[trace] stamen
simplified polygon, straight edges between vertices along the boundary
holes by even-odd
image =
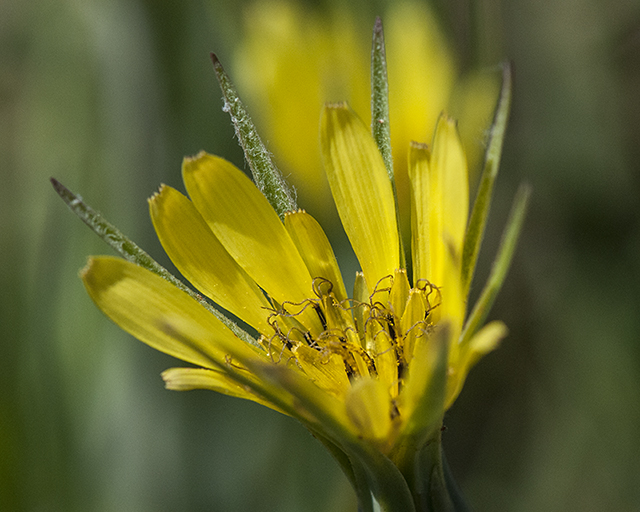
[[[416,283],[415,288],[419,289],[425,293],[425,297],[427,304],[427,314],[440,305],[442,301],[441,289],[426,279],[421,277]],[[430,297],[435,292],[437,301],[435,305],[431,306]]]
[[[278,356],[276,361],[273,356],[274,352],[272,349],[272,345],[275,338],[281,341],[281,338],[277,335],[279,334],[275,334],[269,338],[267,344],[267,350],[272,363],[279,364],[282,360],[285,349],[290,348],[284,343],[282,343]]]
[[[322,309],[319,304],[313,304],[313,307],[317,314],[319,318],[324,330],[327,330],[327,323],[326,316],[322,310]]]
[[[373,304],[373,297],[378,293],[379,293],[392,290],[391,289],[391,284],[386,288],[378,288],[379,286],[384,280],[389,279],[393,282],[393,277],[392,275],[388,275],[379,279],[375,286],[374,287],[373,292],[370,296],[369,299]]]
[[[312,280],[312,289],[314,293],[319,299],[326,295],[328,295],[332,293],[334,287],[332,282],[325,278],[321,277],[317,277]],[[321,288],[322,285],[328,285],[328,290],[324,293]]]
[[[379,280],[365,302],[354,299],[337,300],[333,293],[334,285],[327,278],[315,277],[312,282],[313,297],[299,302],[286,301],[269,310],[268,322],[275,332],[268,341],[268,349],[272,362],[281,363],[288,350],[291,358],[297,361],[296,348],[305,345],[321,355],[316,364],[330,364],[332,356],[337,356],[343,361],[345,374],[350,380],[362,376],[372,376],[382,378],[387,384],[391,383],[390,394],[396,396],[403,384],[403,380],[416,340],[430,334],[432,326],[427,319],[432,310],[439,306],[441,301],[441,289],[426,279],[419,279],[413,289],[409,288],[403,271],[396,271],[396,277],[388,275]],[[295,319],[311,307],[322,325],[322,332],[311,331]],[[419,303],[404,297],[405,293],[420,295]],[[405,309],[412,303],[413,312],[405,314]],[[413,323],[407,328],[407,319]],[[382,373],[379,377],[378,362]]]

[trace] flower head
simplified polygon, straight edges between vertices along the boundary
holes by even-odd
[[[393,183],[376,140],[358,116],[345,103],[325,105],[321,118],[321,148],[325,170],[339,216],[361,267],[349,295],[331,245],[319,223],[305,211],[296,208],[219,63],[213,61],[239,137],[260,188],[230,162],[204,152],[184,160],[182,170],[187,196],[164,184],[149,201],[151,219],[163,247],[177,268],[199,293],[186,288],[139,251],[133,262],[111,257],[92,257],[81,275],[88,292],[99,308],[126,331],[153,347],[195,366],[169,369],[162,374],[168,388],[178,390],[206,388],[260,403],[301,420],[335,455],[358,489],[364,477],[378,498],[387,494],[402,496],[399,503],[412,504],[405,473],[415,463],[415,456],[440,427],[444,413],[458,396],[470,367],[504,337],[507,329],[500,321],[481,326],[508,266],[524,209],[524,198],[519,201],[487,289],[470,315],[466,316],[466,299],[486,216],[508,107],[508,85],[496,118],[495,142],[488,147],[487,168],[473,214],[469,217],[468,170],[455,122],[443,115],[438,119],[432,145],[411,144],[407,166],[411,189],[411,264],[407,267],[398,228],[397,202]],[[89,222],[96,216],[54,181],[67,203]],[[210,300],[252,328],[255,335],[248,334],[212,307]],[[98,230],[121,250],[124,245],[109,225]]]
[[[413,278],[400,266],[400,248],[392,187],[378,149],[365,124],[344,104],[325,106],[322,118],[322,147],[327,174],[341,218],[361,267],[351,298],[347,293],[334,253],[320,225],[304,210],[287,212],[283,223],[265,197],[243,172],[222,158],[203,153],[183,161],[183,178],[190,199],[166,185],[149,200],[151,217],[161,243],[174,264],[198,291],[259,332],[256,344],[246,344],[199,303],[154,274],[130,262],[114,258],[93,258],[81,275],[93,300],[119,325],[149,345],[196,365],[199,369],[172,369],[163,374],[169,389],[209,388],[272,405],[322,430],[317,408],[355,437],[371,441],[388,454],[411,425],[428,417],[433,429],[454,400],[471,365],[506,335],[504,325],[496,321],[460,344],[466,304],[459,271],[467,221],[468,197],[465,159],[453,121],[444,117],[439,120],[432,150],[417,143],[410,148],[410,175],[412,180]],[[421,400],[430,386],[444,377],[447,385],[442,405],[426,412]],[[298,386],[305,381],[303,400]]]

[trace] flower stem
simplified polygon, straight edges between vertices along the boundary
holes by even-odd
[[[416,512],[471,512],[455,481],[443,453],[441,440],[442,427],[434,429],[428,439],[414,453],[413,457],[406,457],[401,459],[399,468],[410,488]]]
[[[414,498],[417,510],[421,512],[456,512],[453,499],[450,495],[444,468],[441,440],[441,429],[437,429],[431,439],[427,441],[422,449],[416,456],[414,482]]]

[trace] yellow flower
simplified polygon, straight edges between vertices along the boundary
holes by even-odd
[[[230,114],[256,183],[230,162],[204,152],[183,161],[183,180],[189,197],[164,184],[149,201],[151,218],[163,248],[180,272],[199,292],[189,289],[58,182],[51,181],[68,206],[127,259],[93,256],[80,274],[92,299],[117,325],[149,345],[195,366],[170,369],[162,374],[169,390],[205,388],[260,403],[298,419],[332,452],[352,482],[363,510],[407,511],[424,509],[424,489],[446,505],[451,490],[443,474],[439,437],[443,416],[458,396],[470,368],[506,335],[506,326],[496,321],[481,327],[508,269],[523,218],[528,192],[520,193],[491,275],[470,315],[466,314],[466,303],[499,162],[511,94],[508,68],[486,156],[484,171],[473,211],[470,216],[467,159],[454,121],[442,114],[437,120],[432,147],[412,142],[408,151],[409,205],[411,216],[411,264],[406,267],[393,181],[383,159],[384,149],[346,102],[322,107],[320,136],[322,160],[335,205],[362,271],[356,274],[353,294],[349,296],[332,248],[320,224],[306,211],[298,209],[215,55],[214,66]],[[374,102],[384,109],[385,84],[375,81]],[[251,328],[249,334],[215,308],[209,300]],[[383,42],[380,21],[374,29],[374,41]],[[375,61],[380,63],[380,45],[374,44]]]
[[[325,102],[346,99],[363,120],[369,117],[371,96],[366,57],[369,41],[359,35],[370,31],[370,20],[356,15],[341,4],[340,11],[323,15],[291,1],[256,1],[245,12],[245,35],[235,54],[234,74],[260,121],[259,125],[278,161],[290,175],[302,202],[312,211],[324,216],[330,197],[316,145],[308,143],[317,138],[318,113]],[[495,73],[475,71],[462,76],[455,55],[436,18],[427,5],[413,1],[389,2],[384,18],[388,62],[391,132],[398,193],[402,207],[409,204],[409,184],[407,174],[407,147],[412,139],[431,143],[438,116],[446,109],[460,120],[459,128],[473,179],[484,152],[485,133],[490,123],[499,90],[499,79]],[[403,209],[400,214],[404,219],[408,212]]]
[[[203,153],[183,161],[183,179],[190,199],[167,185],[149,200],[152,221],[163,246],[173,263],[197,290],[260,333],[256,344],[242,342],[231,330],[195,300],[151,272],[125,260],[108,257],[93,257],[81,275],[95,304],[124,329],[151,346],[199,367],[167,370],[164,377],[170,389],[206,388],[263,403],[300,419],[314,431],[325,432],[327,420],[339,445],[342,436],[369,441],[385,454],[391,454],[400,440],[419,425],[423,431],[439,427],[443,412],[453,402],[471,365],[506,335],[504,325],[495,321],[463,343],[459,343],[466,308],[460,278],[460,263],[467,221],[468,197],[466,161],[454,122],[442,116],[438,123],[432,152],[422,145],[412,145],[410,153],[413,223],[413,279],[400,265],[400,252],[392,187],[377,147],[364,123],[344,104],[324,107],[321,134],[326,172],[340,216],[362,269],[357,278],[355,296],[349,299],[334,253],[320,225],[306,211],[287,212],[283,224],[269,202],[243,172],[224,159]],[[445,403],[425,411],[424,399],[441,364],[447,369]]]

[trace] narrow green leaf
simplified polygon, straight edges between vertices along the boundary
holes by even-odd
[[[157,262],[148,254],[100,214],[85,203],[80,196],[75,194],[55,179],[51,178],[50,180],[55,190],[71,210],[103,240],[125,259],[138,265],[160,276],[181,290],[187,293],[226,325],[237,336],[244,341],[257,346],[256,340],[210,304],[203,296],[193,291]]]
[[[216,75],[222,91],[224,99],[223,110],[229,113],[237,135],[252,173],[254,181],[258,187],[281,218],[284,219],[284,214],[289,211],[297,211],[294,194],[273,162],[270,155],[260,137],[255,126],[240,99],[236,90],[229,77],[224,70],[216,55],[212,53],[211,57]]]
[[[460,338],[463,345],[468,342],[485,320],[503,283],[510,266],[524,220],[531,189],[527,184],[522,184],[516,194],[507,225],[504,232],[499,250],[487,282],[467,321]]]
[[[387,67],[383,27],[381,18],[377,16],[373,31],[372,54],[372,132],[381,154],[390,179],[394,182],[394,176],[390,138]]]
[[[377,17],[374,25],[372,47],[371,73],[372,93],[372,133],[383,159],[392,187],[395,204],[397,227],[400,244],[400,265],[406,269],[406,259],[399,215],[399,208],[396,185],[394,175],[390,134],[388,87],[388,80],[383,26],[381,18]]]
[[[500,162],[510,109],[512,85],[511,71],[509,63],[504,63],[503,68],[503,76],[501,93],[491,129],[489,142],[485,156],[485,161],[480,184],[465,237],[462,259],[462,269],[461,276],[464,294],[467,294],[471,284],[490,208],[492,193]]]

